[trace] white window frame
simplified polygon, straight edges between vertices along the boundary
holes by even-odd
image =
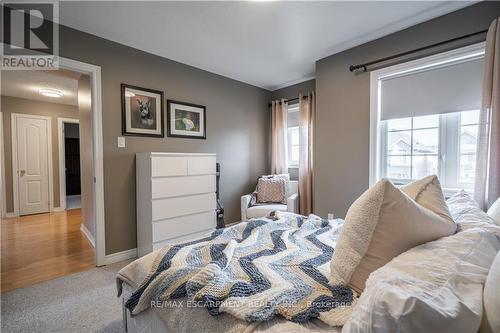
[[[370,186],[374,184],[383,176],[382,167],[385,157],[382,153],[382,148],[385,143],[385,134],[387,131],[383,128],[381,118],[381,80],[389,78],[417,72],[431,68],[437,68],[481,58],[484,57],[485,42],[479,43],[415,60],[373,71],[370,74],[370,125],[369,162],[369,182]],[[452,193],[458,189],[452,188],[448,188],[445,192]],[[446,174],[446,170],[439,169],[439,173]],[[444,164],[440,163],[440,169]],[[445,134],[440,132],[440,136]]]
[[[288,120],[287,123],[287,143],[288,159],[287,164],[288,162],[288,168],[298,168],[299,166],[299,161],[295,162],[291,161],[292,151],[291,137],[289,134],[289,130],[292,128],[299,128],[299,126],[294,126],[288,127]],[[297,103],[295,104],[289,105],[287,109],[287,117],[288,119],[288,114],[294,112],[299,112],[299,104]],[[299,133],[299,141],[300,139],[300,131]],[[300,145],[300,141],[299,143],[298,147]]]

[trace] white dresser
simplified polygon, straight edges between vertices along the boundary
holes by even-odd
[[[137,243],[138,255],[142,256],[167,244],[174,244],[199,237],[216,228],[216,154],[193,154],[148,152],[136,154],[137,225]]]

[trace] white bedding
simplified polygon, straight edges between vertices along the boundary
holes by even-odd
[[[359,299],[357,307],[341,332],[478,332],[482,314],[482,298],[483,288],[489,269],[496,254],[500,249],[500,242],[494,234],[482,228],[471,228],[454,235],[421,245],[402,254],[383,267],[372,273],[367,282],[366,289]]]
[[[343,333],[376,332],[477,332],[480,326],[483,309],[483,287],[491,265],[500,247],[500,227],[494,225],[484,212],[479,211],[470,197],[457,195],[447,202],[454,219],[460,226],[457,234],[439,239],[413,248],[397,257],[381,268],[372,273],[367,281],[366,286],[351,317],[342,329]],[[303,324],[292,323],[280,318],[266,322],[249,324],[232,317],[212,317],[203,309],[181,309],[150,309],[129,320],[129,332],[192,332],[194,328],[202,327],[208,332],[239,332],[250,333],[306,332],[339,333],[341,327],[330,327],[316,320]],[[137,274],[131,281],[127,281],[132,287],[125,291],[126,296],[143,279],[147,272],[137,268]]]

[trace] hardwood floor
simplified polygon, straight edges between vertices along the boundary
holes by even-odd
[[[1,224],[1,293],[7,291],[78,272],[90,269],[95,267],[95,259],[94,248],[80,230],[81,212],[80,208],[62,212],[32,215],[9,219],[2,219]]]

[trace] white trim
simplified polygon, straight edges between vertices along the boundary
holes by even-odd
[[[3,114],[4,113],[0,112],[0,218],[6,218],[7,214],[6,201],[5,174],[5,166],[4,145],[4,141],[3,118]]]
[[[371,72],[371,75],[376,75],[378,79],[382,79],[420,70],[431,67],[435,68],[441,64],[459,63],[461,62],[484,57],[485,42],[478,43],[436,54],[410,61],[387,67],[382,68]],[[456,58],[456,60],[450,60],[450,58]]]
[[[18,217],[15,213],[11,212],[7,212],[9,213],[5,213],[5,218],[14,218]]]
[[[66,187],[65,164],[65,155],[64,132],[64,123],[75,123],[79,124],[79,119],[58,117],[57,119],[58,129],[58,141],[59,163],[59,187],[60,199],[59,204],[62,209],[66,209]]]
[[[375,71],[370,73],[370,107],[369,146],[369,186],[372,186],[378,180],[378,176],[380,173],[379,168],[379,164],[380,133],[378,129],[380,125],[380,111],[379,113],[380,105],[380,86],[377,71]]]
[[[107,265],[114,263],[123,261],[125,260],[137,258],[137,248],[132,249],[110,254],[105,256],[104,260],[104,264]]]
[[[18,157],[17,134],[17,119],[20,118],[41,119],[47,121],[47,139],[48,145],[47,149],[48,161],[48,188],[49,204],[48,211],[52,212],[54,208],[53,178],[52,151],[52,140],[51,121],[51,117],[28,114],[11,113],[11,124],[12,146],[12,169],[13,191],[14,215],[20,216],[19,205],[18,172],[17,174],[18,166]]]
[[[59,68],[75,71],[86,74],[90,76],[91,84],[92,112],[93,145],[94,173],[94,206],[95,212],[94,223],[96,251],[96,265],[101,266],[106,264],[105,259],[105,219],[104,196],[103,148],[102,117],[101,69],[99,66],[98,66],[66,58],[59,57]]]
[[[484,57],[485,42],[482,42],[474,44],[414,60],[373,71],[370,74],[370,125],[369,162],[369,186],[373,185],[381,176],[381,144],[382,140],[380,128],[381,123],[380,118],[380,84],[381,80],[409,73],[417,72],[429,69],[467,61]]]
[[[80,225],[80,229],[81,231],[86,237],[95,249],[95,239],[91,233],[82,222]]]
[[[64,208],[60,207],[54,207],[52,211],[53,212],[61,212],[65,210]]]

